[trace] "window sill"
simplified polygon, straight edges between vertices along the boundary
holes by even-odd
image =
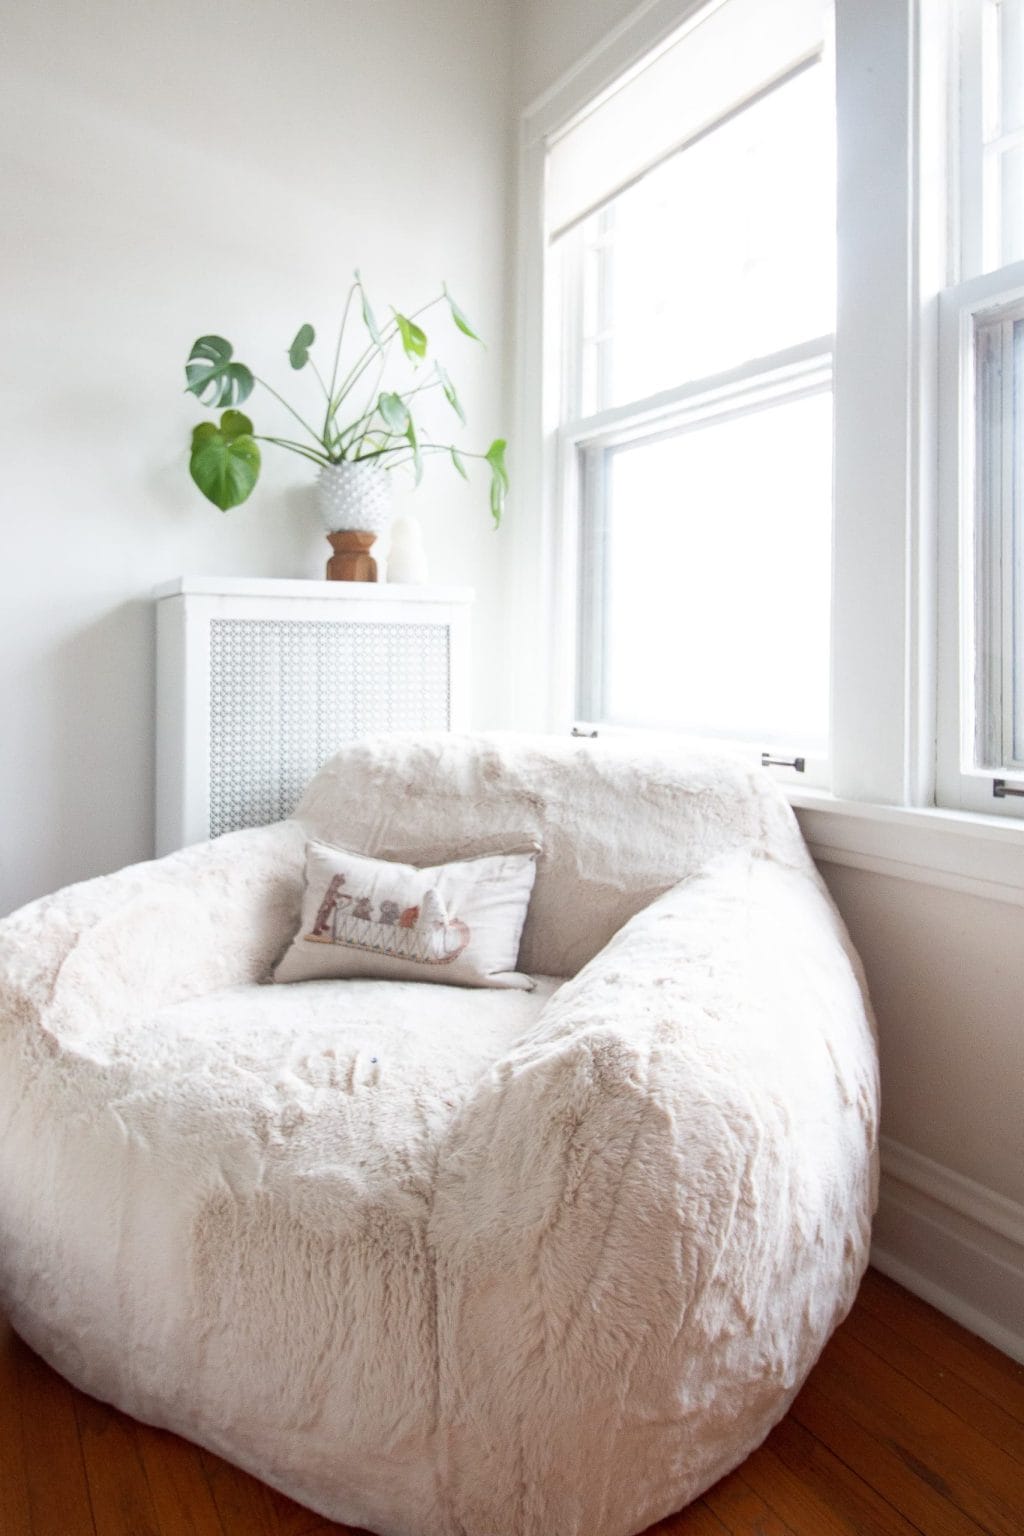
[[[1010,822],[1007,818],[932,808],[905,808],[838,799],[826,791],[787,784],[782,787],[798,817],[805,838],[815,861],[867,870],[874,873],[962,891],[983,898],[1024,905],[1024,822]]]

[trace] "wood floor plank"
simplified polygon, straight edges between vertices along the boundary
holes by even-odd
[[[342,1526],[321,1519],[303,1531],[302,1536],[338,1536],[338,1533],[344,1533],[348,1536],[372,1536],[372,1533],[365,1533],[354,1528]]]
[[[1024,1367],[875,1270],[870,1268],[865,1274],[857,1300],[858,1309],[879,1316],[909,1341],[996,1403],[1007,1413],[1024,1423]]]
[[[710,1489],[704,1496],[705,1501],[731,1536],[749,1536],[753,1531],[759,1536],[795,1536],[792,1527],[786,1523],[744,1479],[741,1472],[734,1472]]]
[[[270,1516],[274,1523],[275,1536],[311,1536],[315,1533],[329,1532],[331,1536],[364,1536],[354,1528],[330,1522],[306,1508],[296,1503],[277,1490],[268,1487],[266,1491]]]
[[[816,1373],[818,1381],[829,1383],[841,1397],[842,1405],[866,1428],[898,1451],[908,1466],[915,1468],[991,1536],[1021,1536],[1024,1519],[1024,1485],[1020,1465],[986,1437],[846,1332],[837,1334],[825,1351]]]
[[[1007,1413],[1004,1408],[906,1337],[903,1333],[867,1308],[854,1309],[845,1326],[844,1332],[869,1348],[878,1356],[910,1379],[1018,1462],[1024,1463],[1024,1422]]]
[[[365,1536],[354,1528],[326,1521],[323,1517],[291,1500],[283,1494],[204,1449],[197,1452],[224,1531],[224,1536],[327,1536]]]
[[[265,1485],[204,1449],[199,1449],[198,1454],[226,1536],[280,1536],[275,1529]]]
[[[23,1536],[108,1536],[108,1532],[96,1532],[78,1431],[73,1389],[22,1343],[17,1344],[15,1358],[28,1488],[29,1526]]]
[[[29,1495],[17,1376],[16,1350],[21,1347],[7,1321],[0,1316],[0,1532],[29,1532]]]
[[[646,1531],[643,1536],[729,1536],[727,1529],[714,1514],[703,1498],[692,1503],[680,1512],[665,1519]]]
[[[951,1500],[940,1479],[924,1464],[913,1465],[899,1448],[886,1438],[877,1438],[839,1403],[830,1385],[823,1385],[816,1370],[796,1400],[790,1415],[904,1516],[926,1536],[986,1536],[981,1527]]]
[[[807,1494],[813,1493],[821,1502],[859,1531],[870,1531],[875,1536],[919,1536],[918,1529],[898,1510],[888,1503],[874,1487],[841,1461],[825,1446],[788,1415],[769,1436],[766,1446],[801,1484]]]
[[[94,1521],[98,1532],[131,1531],[133,1536],[161,1536],[159,1525],[137,1439],[141,1427],[112,1407],[79,1393],[75,1395],[75,1412]]]
[[[791,1469],[767,1443],[752,1454],[743,1465],[742,1474],[744,1478],[800,1536],[812,1532],[817,1536],[862,1536],[863,1527],[855,1516],[835,1496],[835,1490],[830,1489],[824,1495]]]
[[[225,1532],[196,1448],[168,1432],[145,1426],[139,1434],[139,1450],[157,1517],[160,1536],[225,1536]]]

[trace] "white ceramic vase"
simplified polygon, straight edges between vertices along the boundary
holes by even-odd
[[[321,466],[316,485],[317,507],[327,532],[354,531],[381,534],[390,523],[392,496],[390,476],[376,461],[364,462],[353,461]]]
[[[392,583],[409,584],[422,584],[427,582],[429,574],[421,524],[414,515],[406,514],[395,518],[391,528],[391,541],[387,564],[387,580]]]

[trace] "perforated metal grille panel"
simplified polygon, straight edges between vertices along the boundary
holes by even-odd
[[[210,836],[271,822],[289,816],[311,776],[342,745],[365,734],[382,731],[448,729],[450,725],[450,631],[446,624],[290,620],[212,619],[210,639]]]

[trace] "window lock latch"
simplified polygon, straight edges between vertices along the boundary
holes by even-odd
[[[790,767],[800,773],[805,772],[806,764],[805,758],[801,756],[788,759],[773,758],[769,753],[763,751],[761,755],[761,767],[771,766]]]
[[[1007,784],[1004,778],[995,778],[993,781],[993,797],[998,798],[1004,798],[1012,796],[1017,797],[1024,797],[1024,788]]]

